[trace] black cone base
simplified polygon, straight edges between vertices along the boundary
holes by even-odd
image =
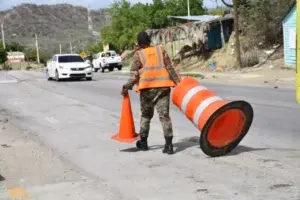
[[[200,141],[200,146],[203,152],[207,155],[211,157],[216,157],[223,156],[231,152],[242,140],[248,132],[251,126],[253,120],[254,114],[252,106],[248,103],[244,101],[235,101],[227,104],[217,110],[208,120],[203,128],[201,132]],[[234,120],[239,120],[235,122]]]

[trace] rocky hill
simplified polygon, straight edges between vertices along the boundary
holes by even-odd
[[[4,24],[4,29],[6,42],[12,42],[14,41],[33,48],[35,44],[35,34],[38,34],[40,50],[46,50],[50,53],[58,53],[59,49],[59,44],[61,44],[63,52],[70,53],[70,42],[72,42],[73,52],[81,49],[89,43],[99,41],[99,31],[104,25],[110,23],[110,19],[106,9],[95,10],[89,10],[85,7],[75,6],[68,4],[47,5],[21,4],[21,5],[5,11],[0,12],[0,22]]]

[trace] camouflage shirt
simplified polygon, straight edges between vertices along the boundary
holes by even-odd
[[[136,52],[133,57],[132,63],[130,71],[130,76],[127,82],[124,86],[126,88],[130,90],[132,89],[134,85],[138,82],[139,78],[139,69],[143,68],[142,67],[142,64],[139,57],[138,53]],[[164,63],[167,70],[168,71],[171,78],[176,84],[180,82],[180,78],[178,74],[178,73],[174,67],[170,58],[165,50],[163,50],[163,53]]]

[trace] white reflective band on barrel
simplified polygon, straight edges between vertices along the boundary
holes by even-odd
[[[182,112],[185,113],[186,111],[187,106],[190,100],[196,93],[200,91],[207,90],[207,88],[203,86],[195,86],[195,87],[189,90],[189,91],[184,97],[182,101],[181,108]]]
[[[223,99],[217,96],[212,96],[214,97],[210,97],[206,99],[198,106],[196,110],[193,118],[193,122],[196,127],[198,127],[198,123],[199,119],[200,118],[202,114],[205,109],[206,108],[211,104],[217,101],[222,100],[223,100]]]

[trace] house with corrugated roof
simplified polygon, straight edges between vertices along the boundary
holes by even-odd
[[[215,50],[221,48],[228,42],[233,30],[233,16],[230,14],[222,16],[209,15],[193,16],[170,16],[168,17],[177,20],[183,20],[187,22],[185,23],[174,26],[169,27],[162,29],[152,29],[147,31],[151,38],[153,44],[159,44],[166,45],[172,43],[172,48],[173,50],[172,55],[177,54],[178,51],[187,46],[193,47],[195,44],[199,47],[204,51],[210,51]]]
[[[297,16],[296,11],[297,13],[296,5],[296,1],[291,7],[284,18],[282,22],[283,27],[284,55],[284,63],[285,67],[294,68],[296,68],[296,21]]]

